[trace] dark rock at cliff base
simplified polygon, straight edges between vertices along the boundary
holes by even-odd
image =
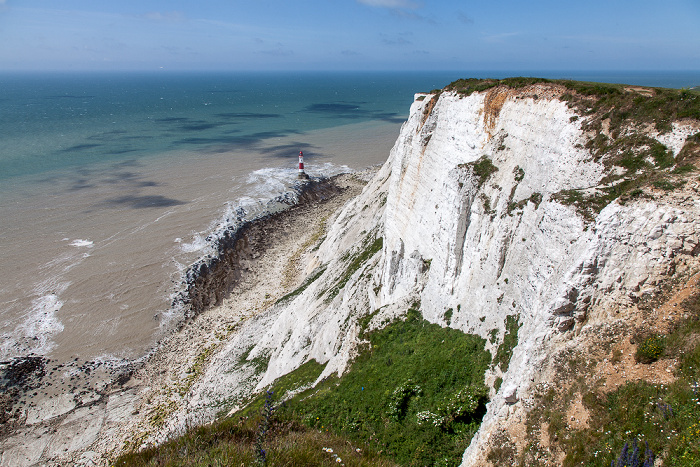
[[[343,190],[335,184],[335,177],[320,179],[300,180],[295,183],[292,189],[268,202],[266,211],[252,220],[240,221],[207,238],[215,245],[216,254],[204,257],[189,267],[185,275],[185,290],[175,298],[173,305],[181,304],[185,306],[185,319],[191,319],[207,309],[221,304],[240,280],[243,273],[248,267],[265,249],[269,237],[265,230],[276,228],[277,221],[282,217],[290,214],[297,208],[309,203],[322,202]]]
[[[40,356],[27,356],[25,357],[16,357],[9,361],[0,363],[0,388],[5,390],[9,388],[16,387],[25,390],[37,387],[41,384],[41,379],[45,374],[47,359]]]

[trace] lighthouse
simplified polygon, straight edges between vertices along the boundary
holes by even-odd
[[[309,177],[305,172],[304,170],[303,153],[301,150],[299,153],[299,164],[298,175],[298,179],[309,179]]]

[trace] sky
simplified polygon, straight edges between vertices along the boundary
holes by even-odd
[[[0,0],[0,70],[9,70],[317,70],[647,70],[700,70],[700,0],[589,0],[572,2],[565,0],[461,0],[112,0]]]

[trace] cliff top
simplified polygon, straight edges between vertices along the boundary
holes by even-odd
[[[505,101],[509,98],[519,99],[528,98],[534,101],[554,98],[565,102],[575,114],[570,121],[580,126],[587,138],[585,145],[595,160],[603,163],[608,174],[594,190],[569,190],[554,195],[559,201],[576,206],[578,211],[589,221],[604,207],[616,199],[624,200],[644,195],[650,190],[670,191],[682,185],[687,175],[695,172],[700,158],[700,94],[699,90],[661,88],[619,84],[598,83],[525,77],[500,79],[461,79],[430,93],[439,96],[443,91],[465,97],[475,93],[485,93],[484,123],[492,130]]]

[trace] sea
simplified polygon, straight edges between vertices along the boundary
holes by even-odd
[[[236,211],[252,217],[263,210],[266,202],[288,189],[296,181],[299,150],[304,152],[307,173],[315,178],[382,164],[387,158],[416,93],[441,88],[459,78],[477,77],[536,76],[680,88],[700,85],[700,72],[458,72],[427,71],[423,72],[301,73],[167,72],[0,73],[0,321],[0,361],[39,355],[57,362],[88,361],[120,366],[141,359],[182,322],[185,311],[172,300],[184,286],[183,275],[189,265],[213,251],[209,235]]]

